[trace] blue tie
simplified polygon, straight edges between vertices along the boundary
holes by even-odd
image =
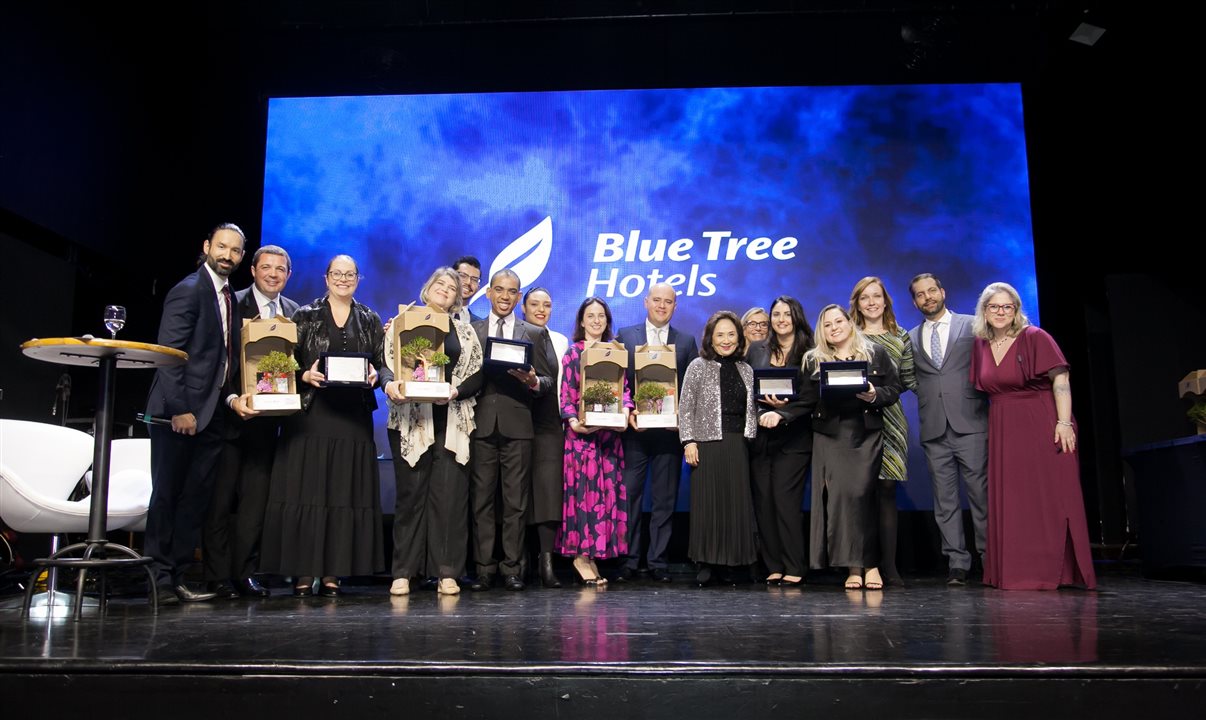
[[[277,308],[275,300],[270,300],[267,306],[267,315],[266,319],[275,319],[277,312]]]
[[[935,367],[941,368],[943,361],[943,357],[941,344],[941,340],[939,332],[939,323],[935,322],[932,325],[930,355]]]

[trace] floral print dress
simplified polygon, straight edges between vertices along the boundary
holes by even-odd
[[[621,433],[610,430],[597,430],[590,434],[580,435],[567,427],[565,431],[563,474],[564,485],[562,523],[557,541],[558,553],[569,556],[585,555],[595,559],[607,559],[626,555],[627,499],[623,478],[624,456]],[[580,358],[585,343],[578,341],[569,347],[562,360],[562,379],[560,389],[560,408],[563,421],[577,415],[581,386]],[[624,407],[633,408],[629,387],[625,377],[622,402]]]

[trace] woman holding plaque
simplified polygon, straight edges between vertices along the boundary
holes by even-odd
[[[537,569],[543,586],[553,588],[561,586],[553,570],[552,554],[556,551],[556,536],[562,520],[563,490],[563,471],[565,436],[558,393],[547,393],[538,397],[533,408],[534,439],[532,453],[532,493],[529,509],[528,523],[535,527],[539,550]],[[551,295],[545,288],[535,287],[529,289],[523,297],[524,318],[530,323],[548,329],[555,357],[551,365],[558,368],[557,388],[560,388],[561,368],[560,362],[568,348],[568,339],[563,335],[547,327],[552,311]]]
[[[295,355],[301,367],[299,389],[303,410],[285,420],[271,477],[261,550],[262,571],[294,577],[294,595],[312,596],[314,576],[322,577],[318,593],[329,598],[341,595],[338,576],[369,575],[384,568],[378,469],[371,416],[377,405],[372,388],[393,379],[384,359],[384,334],[379,315],[353,298],[361,277],[354,259],[340,254],[330,261],[325,276],[327,294],[294,313],[298,339]],[[339,359],[339,375],[321,360],[326,354]],[[358,375],[348,368],[362,362]]]
[[[441,267],[430,276],[420,292],[420,300],[433,312],[446,314],[450,330],[442,341],[450,389],[448,397],[431,402],[407,401],[405,380],[394,379],[383,386],[390,403],[387,432],[392,450],[396,493],[394,520],[391,596],[409,595],[411,577],[438,578],[437,592],[453,596],[461,591],[456,579],[464,574],[468,539],[470,436],[474,428],[475,395],[481,389],[483,354],[477,335],[469,323],[456,319],[462,303],[458,273],[451,268]],[[387,348],[387,359],[393,361],[393,342]]]
[[[1003,589],[1054,589],[1064,585],[1096,586],[1079,473],[1076,424],[1073,417],[1068,363],[1052,336],[1027,322],[1017,290],[1005,283],[992,283],[981,293],[972,326],[976,338],[971,367],[973,383],[990,396],[988,481],[989,499],[988,539],[984,573],[984,583]]]
[[[741,331],[739,318],[729,310],[712,314],[705,327],[699,356],[688,365],[683,381],[679,419],[679,435],[684,447],[684,458],[691,467],[691,517],[688,554],[699,566],[698,585],[705,586],[721,580],[732,582],[732,568],[751,565],[756,559],[747,441],[756,436],[757,414],[754,398],[753,370],[744,360],[745,338]]]
[[[751,475],[754,505],[763,562],[768,572],[767,584],[796,587],[802,584],[807,565],[804,547],[802,500],[812,453],[812,434],[807,409],[799,404],[788,406],[791,398],[781,398],[771,394],[759,393],[759,428],[751,450]],[[763,368],[800,368],[805,353],[813,346],[813,331],[798,300],[788,296],[779,296],[771,304],[770,337],[753,343],[746,354],[748,364],[756,370]]]
[[[883,409],[883,456],[877,489],[878,529],[880,548],[880,572],[887,585],[904,585],[896,565],[896,553],[898,529],[898,512],[896,498],[897,484],[907,481],[908,426],[901,404],[897,401]],[[892,300],[881,280],[876,277],[865,277],[856,284],[851,294],[849,312],[855,325],[870,340],[886,350],[897,367],[902,387],[906,390],[916,391],[912,343],[908,331],[898,325],[895,317]]]
[[[876,491],[883,454],[883,408],[896,402],[902,390],[895,365],[886,350],[867,339],[855,326],[845,308],[830,304],[818,316],[816,347],[806,353],[801,374],[800,403],[813,406],[812,508],[810,538],[811,566],[817,569],[832,566],[849,568],[845,588],[881,590],[884,582],[878,569],[879,551],[877,534]],[[837,361],[860,361],[866,363],[866,389],[853,393],[836,385],[825,387],[822,382],[822,364]]]
[[[586,346],[596,342],[610,342],[613,338],[611,312],[606,303],[598,297],[588,297],[580,306],[576,315],[573,341],[561,361],[560,414],[567,426],[563,449],[563,498],[561,531],[557,542],[560,554],[574,557],[573,564],[581,582],[587,585],[602,585],[608,581],[600,575],[595,560],[622,557],[627,551],[627,499],[623,476],[624,452],[620,432],[585,425],[579,418],[579,399],[585,391],[581,370],[581,358]],[[633,405],[626,377],[622,372],[623,390],[620,404],[626,417]]]

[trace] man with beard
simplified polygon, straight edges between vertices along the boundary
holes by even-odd
[[[473,314],[469,307],[469,303],[478,290],[482,279],[482,269],[479,261],[475,256],[467,255],[456,259],[451,266],[457,273],[459,277],[463,308],[460,312],[460,319],[470,323],[483,319]]]
[[[237,362],[228,378],[225,396],[224,441],[216,469],[213,494],[203,533],[203,556],[207,589],[227,598],[241,596],[255,598],[269,597],[270,592],[254,578],[258,561],[258,550],[268,496],[268,486],[281,420],[280,416],[256,417],[257,413],[248,406],[249,395],[242,395],[242,369]],[[281,294],[291,274],[291,260],[286,250],[276,245],[265,245],[254,252],[251,269],[253,284],[235,294],[235,316],[238,329],[245,320],[288,318],[298,309],[297,303]]]
[[[977,550],[983,558],[987,534],[987,448],[988,404],[986,395],[973,387],[970,377],[970,365],[974,340],[971,316],[952,313],[945,307],[945,292],[939,279],[930,273],[921,273],[910,282],[910,293],[917,308],[926,317],[925,322],[909,331],[914,350],[921,440],[932,478],[935,517],[942,539],[942,549],[949,561],[948,584],[954,586],[965,585],[972,558],[966,548],[958,483],[961,475],[966,490],[972,515]]]
[[[218,408],[223,399],[221,391],[238,360],[238,322],[228,278],[244,257],[245,235],[238,226],[227,222],[216,227],[203,242],[203,264],[166,294],[157,343],[188,352],[187,364],[157,369],[147,400],[147,414],[165,422],[151,425],[152,494],[147,519],[144,550],[153,560],[152,567],[162,600],[193,602],[212,599],[215,594],[192,591],[184,582],[184,571],[192,562],[212,493],[212,475],[222,444],[224,417]]]

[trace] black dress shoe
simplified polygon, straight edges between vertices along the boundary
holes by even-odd
[[[180,601],[175,592],[175,588],[171,585],[157,585],[156,588],[158,601],[159,605],[178,605]]]
[[[669,583],[673,580],[672,576],[668,570],[664,568],[653,568],[650,572],[651,579],[656,582],[663,583]]]
[[[553,570],[553,561],[551,553],[540,553],[538,559],[538,573],[543,587],[548,588],[560,588],[561,584]]]
[[[965,586],[967,583],[967,570],[959,568],[951,568],[948,574],[947,583],[948,586]]]
[[[483,574],[474,579],[468,586],[469,590],[475,592],[482,592],[490,590],[493,583],[493,576],[488,574]]]
[[[225,582],[209,581],[206,585],[206,592],[213,593],[216,599],[228,600],[238,598],[239,594],[232,584]]]
[[[696,584],[700,587],[707,587],[718,582],[717,574],[713,572],[712,568],[708,566],[703,566],[696,575]]]
[[[320,584],[318,592],[320,596],[330,598],[338,597],[344,595],[338,583],[324,582]]]
[[[518,575],[507,575],[504,580],[504,588],[509,591],[522,591],[525,589],[525,585]]]
[[[211,600],[218,596],[213,592],[200,592],[194,591],[189,588],[183,583],[179,583],[173,586],[172,590],[177,598],[182,602],[202,602]]]
[[[637,579],[637,574],[632,568],[625,565],[621,567],[612,579],[613,582],[622,584],[635,582]]]
[[[253,577],[246,577],[236,580],[234,586],[236,591],[243,597],[260,598],[270,598],[271,592],[261,584]]]

